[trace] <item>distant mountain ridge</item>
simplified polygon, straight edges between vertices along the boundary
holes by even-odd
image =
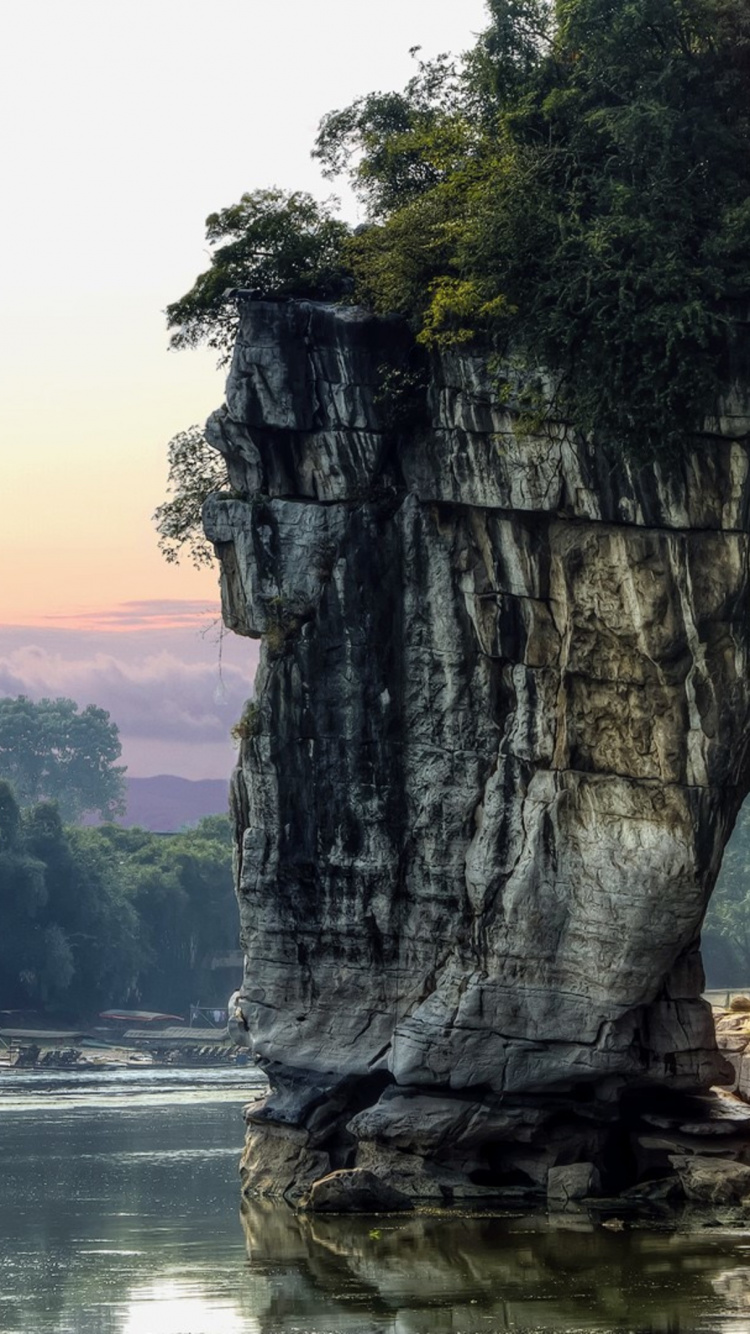
[[[139,826],[154,832],[176,832],[186,825],[194,824],[204,816],[228,813],[228,781],[219,779],[188,780],[177,776],[165,774],[146,778],[126,777],[127,797],[126,815],[116,822],[126,827]]]

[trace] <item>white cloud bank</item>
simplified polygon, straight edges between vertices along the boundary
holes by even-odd
[[[248,641],[199,633],[193,628],[158,628],[128,632],[34,628],[0,629],[0,695],[26,694],[33,699],[63,695],[75,699],[81,707],[93,703],[107,710],[118,727],[123,745],[123,758],[132,776],[171,772],[187,778],[227,777],[233,763],[230,731],[252,689],[258,646]]]

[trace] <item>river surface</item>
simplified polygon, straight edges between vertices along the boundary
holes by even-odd
[[[97,1073],[0,1072],[0,1331],[4,1334],[444,1334],[647,1331],[750,1334],[750,1231],[711,1228],[659,1234],[633,1228],[614,1233],[573,1218],[552,1229],[541,1219],[437,1215],[374,1219],[297,1218],[285,1208],[262,1204],[240,1211],[236,1168],[243,1134],[241,1106],[254,1093],[249,1072],[150,1070]]]

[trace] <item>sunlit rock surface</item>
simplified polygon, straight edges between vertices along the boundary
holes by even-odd
[[[702,990],[699,927],[737,809],[750,784],[748,647],[749,413],[737,389],[683,465],[627,466],[605,449],[594,453],[563,426],[531,439],[518,428],[515,379],[468,355],[446,354],[423,363],[402,325],[331,305],[240,300],[241,324],[224,407],[210,419],[209,439],[226,457],[235,498],[211,497],[203,521],[221,559],[224,620],[237,633],[264,637],[255,700],[242,719],[243,740],[233,782],[245,976],[239,999],[240,1024],[274,1091],[249,1117],[245,1186],[297,1201],[329,1171],[360,1166],[414,1198],[453,1202],[506,1186],[545,1188],[549,1168],[577,1161],[597,1163],[605,1190],[631,1183],[637,1170],[625,1140],[632,1104],[656,1089],[695,1091],[729,1078]]]

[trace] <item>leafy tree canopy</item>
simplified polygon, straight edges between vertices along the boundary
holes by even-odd
[[[42,801],[56,801],[63,819],[73,823],[86,814],[95,813],[107,818],[123,813],[125,796],[124,767],[115,764],[121,753],[118,730],[106,711],[92,704],[81,710],[73,700],[65,698],[45,699],[34,702],[24,696],[0,698],[0,777],[12,784],[18,802],[23,807]]]
[[[111,825],[80,831],[80,838],[99,855],[117,864],[120,882],[138,921],[139,967],[133,994],[139,1003],[179,1012],[200,999],[216,1000],[211,964],[214,956],[237,948],[238,924],[236,903],[233,890],[231,826],[228,816],[211,816],[201,820],[196,827],[171,836],[155,835],[141,829],[121,829]]]
[[[226,361],[234,343],[237,322],[234,304],[226,298],[228,289],[247,286],[262,295],[328,298],[335,299],[343,292],[344,274],[341,264],[342,244],[350,229],[333,214],[333,203],[320,203],[305,192],[288,192],[274,188],[245,193],[238,203],[210,215],[206,221],[206,238],[213,250],[210,268],[198,277],[190,291],[166,309],[168,327],[174,330],[169,343],[175,350],[204,342],[220,351],[222,361]]]
[[[64,827],[56,806],[43,802],[21,811],[9,784],[0,779],[0,1008],[28,1008],[79,1016],[92,1015],[106,1005],[131,1005],[185,1011],[191,1002],[217,999],[212,957],[236,948],[237,914],[232,884],[231,828],[228,817],[208,817],[195,828],[174,836],[159,836],[140,829],[122,829],[112,825],[84,829]]]
[[[371,218],[387,219],[392,213],[445,181],[461,166],[467,153],[477,147],[479,131],[475,103],[460,64],[445,53],[430,63],[420,60],[416,46],[411,53],[417,60],[418,70],[403,92],[372,93],[357,100],[347,108],[329,113],[321,122],[313,152],[329,178],[346,173],[365,204]]]
[[[342,295],[411,319],[420,341],[434,347],[473,341],[552,372],[557,388],[556,409],[592,438],[613,440],[644,455],[673,450],[714,415],[732,371],[733,341],[745,317],[750,278],[750,10],[745,0],[489,0],[490,25],[465,58],[422,61],[404,91],[369,94],[323,118],[313,153],[329,176],[347,172],[367,211],[370,223],[352,234],[308,197],[261,191],[209,220],[212,240],[232,237],[188,296],[168,310],[177,346],[204,338],[224,349],[231,334],[231,317],[219,300],[227,283],[255,286],[264,293]]]
[[[86,853],[76,842],[82,831],[64,829],[56,806],[41,803],[21,812],[7,783],[0,781],[0,820],[7,837],[0,836],[0,1006],[14,1008],[39,1008],[54,1011],[64,1006],[70,1012],[90,1011],[136,983],[138,964],[136,916],[118,884],[118,867]]]
[[[316,151],[329,171],[336,172],[353,149],[351,179],[370,209],[373,225],[352,239],[347,250],[359,293],[378,310],[400,309],[414,320],[420,338],[429,345],[469,341],[477,336],[557,374],[560,408],[579,428],[643,450],[674,448],[715,412],[750,285],[750,12],[740,0],[559,0],[555,7],[536,0],[492,0],[492,25],[426,119],[420,82],[407,88],[399,125],[375,126],[369,98],[323,121]]]

